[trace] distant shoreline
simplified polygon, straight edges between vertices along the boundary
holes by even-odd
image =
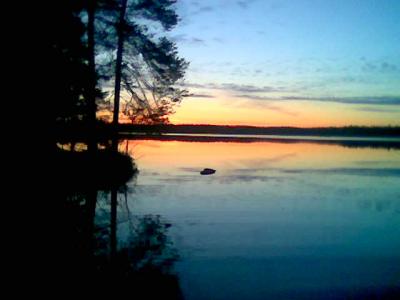
[[[351,147],[374,147],[390,149],[400,149],[400,127],[371,127],[361,126],[310,128],[284,127],[227,126],[223,125],[175,125],[171,124],[159,125],[141,125],[121,124],[116,128],[107,123],[99,122],[97,128],[94,132],[95,138],[100,141],[106,141],[113,138],[124,139],[145,139],[196,142],[256,142],[265,141],[287,143],[306,142],[310,143],[335,144]],[[51,131],[59,142],[78,141],[84,141],[93,136],[93,132],[88,131],[87,127],[78,123],[73,126],[60,124],[52,128]]]
[[[396,137],[400,138],[400,126],[390,127],[392,126],[382,127],[353,126],[341,127],[323,127],[309,128],[287,127],[267,127],[245,126],[211,125],[175,125],[171,124],[163,125],[141,125],[121,124],[119,127],[119,132],[132,132],[149,133],[172,134],[197,134],[230,135],[266,135],[297,136],[334,137]]]
[[[361,141],[369,142],[373,141],[380,142],[387,142],[400,143],[400,137],[394,136],[377,137],[375,136],[323,136],[297,135],[262,135],[240,134],[223,134],[193,133],[169,133],[151,134],[136,132],[120,132],[119,135],[125,137],[129,137],[131,136],[139,138],[143,137],[166,138],[170,137],[175,138],[179,137],[191,139],[201,138],[220,139],[234,139],[269,140],[287,140],[310,141],[356,141]]]

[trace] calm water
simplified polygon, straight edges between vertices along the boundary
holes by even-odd
[[[173,262],[172,270],[177,276],[184,299],[343,299],[385,294],[389,289],[400,286],[400,151],[392,149],[349,147],[304,142],[298,143],[287,143],[260,141],[250,143],[230,142],[198,142],[143,140],[131,140],[121,143],[121,150],[128,148],[134,157],[140,170],[139,176],[128,183],[128,192],[119,194],[117,238],[119,248],[124,245],[130,234],[133,219],[148,217],[157,218],[167,229],[168,248],[180,259]],[[218,170],[213,175],[202,176],[198,173],[206,167]],[[98,220],[104,207],[99,203],[97,210]]]

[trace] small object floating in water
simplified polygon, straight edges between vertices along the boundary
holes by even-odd
[[[206,168],[204,169],[199,173],[202,175],[210,175],[215,173],[217,171],[215,170],[210,168]]]

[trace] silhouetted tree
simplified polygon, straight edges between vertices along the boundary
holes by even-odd
[[[46,103],[46,114],[47,118],[51,118],[53,122],[70,122],[76,120],[83,120],[88,114],[88,108],[86,104],[85,98],[89,89],[87,79],[89,71],[86,54],[87,50],[82,40],[85,31],[85,27],[79,16],[82,7],[75,1],[65,0],[61,0],[54,3],[53,7],[49,7],[48,26],[53,29],[47,33],[46,40],[50,51],[48,56],[46,78],[46,93],[50,94],[52,98],[52,103]]]
[[[45,116],[60,123],[84,121],[89,131],[89,148],[95,148],[94,131],[96,121],[97,101],[103,98],[103,94],[97,86],[99,79],[108,82],[114,79],[114,91],[109,94],[109,101],[113,97],[114,110],[113,123],[118,124],[121,99],[125,100],[122,112],[134,123],[160,123],[167,122],[175,104],[180,102],[184,96],[188,95],[187,91],[178,87],[176,83],[183,78],[188,63],[178,56],[176,45],[167,39],[163,34],[174,27],[179,21],[174,9],[175,0],[87,0],[83,1],[61,0],[51,4],[48,24],[52,28],[47,38],[50,48],[49,62],[50,68],[47,73],[48,93],[54,95],[54,101],[44,106],[52,112]]]
[[[161,34],[171,29],[178,23],[178,18],[173,8],[174,0],[143,0],[137,1],[119,0],[103,1],[100,6],[101,12],[98,18],[98,27],[99,44],[102,48],[101,66],[103,78],[107,79],[114,78],[114,87],[113,100],[114,104],[113,119],[113,124],[118,124],[121,98],[125,99],[125,105],[122,112],[128,116],[133,123],[162,123],[168,121],[168,115],[172,113],[174,104],[180,102],[184,96],[188,95],[187,91],[175,86],[178,80],[182,79],[188,63],[178,56],[176,45]],[[155,26],[159,26],[156,30],[152,30]],[[125,96],[121,97],[121,90]]]
[[[87,99],[89,111],[88,118],[90,129],[90,137],[88,145],[88,151],[96,150],[97,144],[94,139],[94,132],[96,120],[96,114],[97,110],[96,101],[96,79],[95,52],[95,16],[96,10],[97,0],[86,0],[87,24],[87,38],[88,68],[89,70]]]
[[[61,0],[56,2],[48,2],[48,13],[44,15],[42,20],[46,25],[44,36],[47,49],[43,80],[46,86],[44,99],[45,103],[41,103],[42,108],[38,117],[48,128],[63,128],[67,125],[75,125],[79,123],[89,134],[88,144],[90,149],[96,149],[96,143],[93,132],[96,124],[96,98],[102,95],[97,87],[97,75],[95,66],[94,35],[94,14],[96,6],[96,0],[77,1],[73,0]],[[59,132],[52,132],[50,144],[54,147],[56,141],[59,137]],[[86,19],[81,16],[86,15]]]
[[[118,41],[117,46],[115,73],[114,97],[114,101],[113,124],[118,126],[119,114],[120,98],[122,67],[122,59],[124,50],[125,30],[124,31],[125,23],[125,17],[127,5],[128,0],[121,0],[121,5],[119,13],[119,19],[117,25],[116,25]]]

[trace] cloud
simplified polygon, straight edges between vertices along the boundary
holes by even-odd
[[[389,71],[390,72],[395,71],[397,70],[397,66],[396,65],[385,62],[383,62],[380,67],[381,71],[385,72]]]
[[[206,94],[192,94],[188,97],[195,98],[215,98],[215,96]]]
[[[197,38],[192,38],[188,41],[193,44],[200,44],[198,43],[203,44],[206,42],[204,40]]]
[[[181,34],[173,36],[171,38],[174,42],[178,42],[183,43],[195,45],[205,45],[205,41],[202,39],[194,37],[189,37],[188,35],[184,34]]]
[[[383,108],[369,107],[358,107],[360,108],[356,108],[355,110],[367,112],[372,112],[383,113],[381,112],[388,113],[400,113],[400,111],[396,110]]]
[[[233,92],[245,92],[250,93],[267,92],[280,92],[285,91],[283,87],[274,88],[267,86],[262,87],[258,87],[251,85],[239,85],[230,83],[220,84],[216,84],[210,83],[206,84],[184,83],[180,85],[186,88],[207,89],[212,89],[227,90]],[[281,113],[287,115],[294,116],[298,116],[298,112],[289,111],[281,107],[263,102],[265,103],[257,103],[264,109],[270,110]],[[254,107],[254,103],[244,102],[246,103],[239,103],[238,106],[245,107]],[[198,98],[216,98],[212,96],[207,94],[206,94],[198,94]],[[253,99],[254,98],[258,100],[259,96],[249,95],[243,98]],[[271,99],[278,100],[275,98],[269,98]],[[240,96],[234,96],[237,97],[242,97]]]
[[[294,90],[283,87],[260,86],[228,83],[217,84],[213,83],[202,84],[190,83],[183,83],[182,86],[190,88],[216,89],[221,90],[225,90],[233,92],[246,93],[262,93],[283,92],[289,92]]]
[[[368,62],[366,63],[362,66],[362,70],[366,72],[369,72],[376,71],[377,67],[376,65]]]
[[[222,43],[220,44],[224,43],[224,39],[217,37],[213,38],[212,40],[218,43]]]
[[[189,18],[190,18],[206,13],[214,12],[215,8],[211,6],[201,6],[197,3],[193,5],[195,8],[196,9],[192,11],[186,16]]]
[[[332,102],[346,104],[357,104],[380,105],[400,105],[400,96],[374,96],[352,97],[315,97],[293,96],[284,96],[278,97],[262,96],[247,94],[241,94],[234,97],[250,99],[252,100],[271,101],[311,101],[328,102]]]
[[[277,88],[269,86],[264,86],[260,87],[252,85],[241,85],[229,83],[223,83],[219,88],[221,89],[228,90],[236,92],[249,93],[258,93],[265,92],[263,93],[278,92],[283,92],[282,88]]]
[[[210,12],[214,10],[214,8],[210,6],[202,6],[204,7],[200,7],[197,11],[197,13],[202,12]]]
[[[240,8],[245,9],[249,8],[253,3],[257,1],[258,0],[240,0],[242,1],[237,1],[236,3]]]
[[[257,94],[280,93],[296,92],[303,88],[292,88],[281,86],[260,86],[240,84],[230,83],[224,83],[220,84],[210,83],[201,84],[193,83],[183,83],[182,86],[187,88],[224,90],[233,93],[235,98],[242,98],[250,100],[263,101],[308,101],[329,102],[345,104],[379,105],[400,105],[400,96],[369,96],[347,97],[333,97],[327,96],[315,97],[298,95],[288,96],[281,96],[259,95]],[[388,109],[364,107],[357,109],[361,111],[378,112],[393,112]],[[281,108],[270,106],[270,109],[274,109],[278,111]]]
[[[300,115],[296,112],[291,111],[279,106],[273,105],[269,103],[258,101],[248,101],[246,102],[240,102],[236,104],[237,107],[248,108],[253,108],[257,107],[263,110],[270,110],[276,112],[294,117]]]
[[[180,85],[180,86],[188,88],[198,88],[202,89],[203,88],[207,88],[207,85],[203,84],[191,83],[182,83],[178,85]]]
[[[249,4],[248,2],[244,1],[237,1],[237,5],[243,9],[244,9],[248,8]]]
[[[383,62],[377,63],[370,62],[366,62],[361,66],[362,71],[367,72],[371,72],[388,73],[395,72],[399,69],[398,68],[395,64],[384,61]]]
[[[268,106],[263,106],[264,109],[272,110],[273,111],[288,115],[293,116],[293,117],[298,116],[298,113],[296,112],[289,111],[281,107],[270,105],[266,105]]]
[[[192,1],[191,4],[197,7],[201,6],[200,5],[199,1]]]

